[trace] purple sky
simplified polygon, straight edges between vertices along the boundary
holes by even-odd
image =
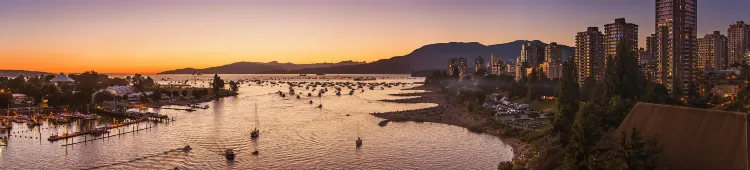
[[[102,58],[100,56],[125,57],[136,59],[160,59],[173,62],[169,65],[137,65],[141,63],[124,63],[155,70],[188,66],[202,67],[238,61],[273,61],[306,63],[327,61],[332,62],[348,59],[370,61],[406,54],[423,45],[442,42],[479,42],[485,44],[494,44],[520,40],[539,40],[574,45],[574,35],[590,26],[601,26],[624,16],[628,22],[639,24],[641,45],[654,28],[654,0],[234,0],[45,0],[0,0],[0,58],[11,56],[30,59],[71,61]],[[750,21],[750,0],[699,0],[699,37],[718,29],[725,35],[728,25],[738,20]],[[13,61],[0,63],[0,68],[28,67],[33,62]],[[210,62],[200,60],[205,55],[215,56]],[[112,61],[98,60],[93,63],[107,63]],[[72,68],[56,68],[60,70],[75,70]],[[88,65],[76,65],[75,68],[84,67]]]

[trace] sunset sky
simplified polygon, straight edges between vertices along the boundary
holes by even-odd
[[[371,61],[406,54],[426,44],[445,42],[478,42],[488,45],[520,40],[532,40],[553,41],[573,46],[576,32],[584,31],[588,26],[602,26],[620,17],[640,26],[641,45],[654,28],[654,0],[238,0],[234,1],[214,0],[0,0],[0,69],[17,69],[53,72],[80,72],[90,70],[107,73],[152,73],[186,67],[202,68],[242,61],[266,62],[271,61],[300,63],[337,62],[342,60]],[[728,25],[738,20],[750,21],[750,0],[699,0],[699,36],[718,29],[725,35]]]

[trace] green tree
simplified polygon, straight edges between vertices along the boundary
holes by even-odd
[[[144,93],[142,93],[140,97],[140,102],[145,104],[146,103],[150,103],[151,101],[149,97],[150,96],[148,96]]]
[[[457,66],[453,66],[452,75],[450,75],[456,79],[459,79],[460,77],[460,71]]]
[[[657,169],[657,160],[655,156],[658,152],[658,142],[652,139],[644,138],[638,129],[633,129],[629,136],[626,132],[621,132],[621,136],[609,153],[603,157],[605,169],[639,170],[650,169]]]
[[[627,99],[637,98],[642,95],[645,84],[645,80],[640,73],[636,56],[636,54],[632,49],[632,43],[621,38],[617,46],[617,55],[613,57],[608,58],[605,68],[605,74],[602,89],[604,93],[603,97],[611,97],[616,95],[622,98]]]
[[[220,90],[225,88],[225,85],[224,80],[221,79],[218,75],[219,74],[215,74],[212,85],[214,93],[216,93],[218,94]]]
[[[537,89],[539,78],[539,73],[536,68],[532,68],[532,70],[528,77],[527,83],[527,87],[528,93],[527,91],[527,96],[530,102],[537,100],[538,100],[539,96],[535,90]]]
[[[554,118],[553,125],[554,130],[559,133],[566,137],[570,134],[573,121],[575,120],[575,115],[577,111],[579,106],[578,101],[579,89],[577,80],[578,80],[575,63],[572,59],[565,62],[563,66],[563,74],[560,80],[560,83],[557,94],[557,113]],[[567,142],[567,137],[561,141]]]
[[[596,104],[590,101],[581,106],[581,108],[577,113],[573,126],[569,144],[566,149],[565,156],[563,163],[563,169],[595,169],[596,165],[595,156],[597,153],[596,145],[600,138],[602,129],[601,121],[602,122],[600,115],[603,111]]]
[[[0,94],[0,108],[8,108],[9,105],[12,104],[12,100],[13,100],[12,94],[5,92],[1,93]]]
[[[151,96],[151,100],[157,102],[162,100],[162,90],[157,90],[159,89],[155,90]]]

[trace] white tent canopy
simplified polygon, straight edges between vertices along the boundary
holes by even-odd
[[[59,74],[59,75],[49,81],[53,82],[73,82],[75,81],[62,73]]]

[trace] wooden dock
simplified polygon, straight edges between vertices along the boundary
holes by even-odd
[[[97,132],[95,131],[84,131],[80,132],[76,132],[61,135],[51,136],[47,140],[51,142],[79,136],[93,134]],[[147,119],[138,119],[140,120],[117,124],[113,125],[104,127],[105,130],[107,130],[121,127],[139,123],[147,121]]]

